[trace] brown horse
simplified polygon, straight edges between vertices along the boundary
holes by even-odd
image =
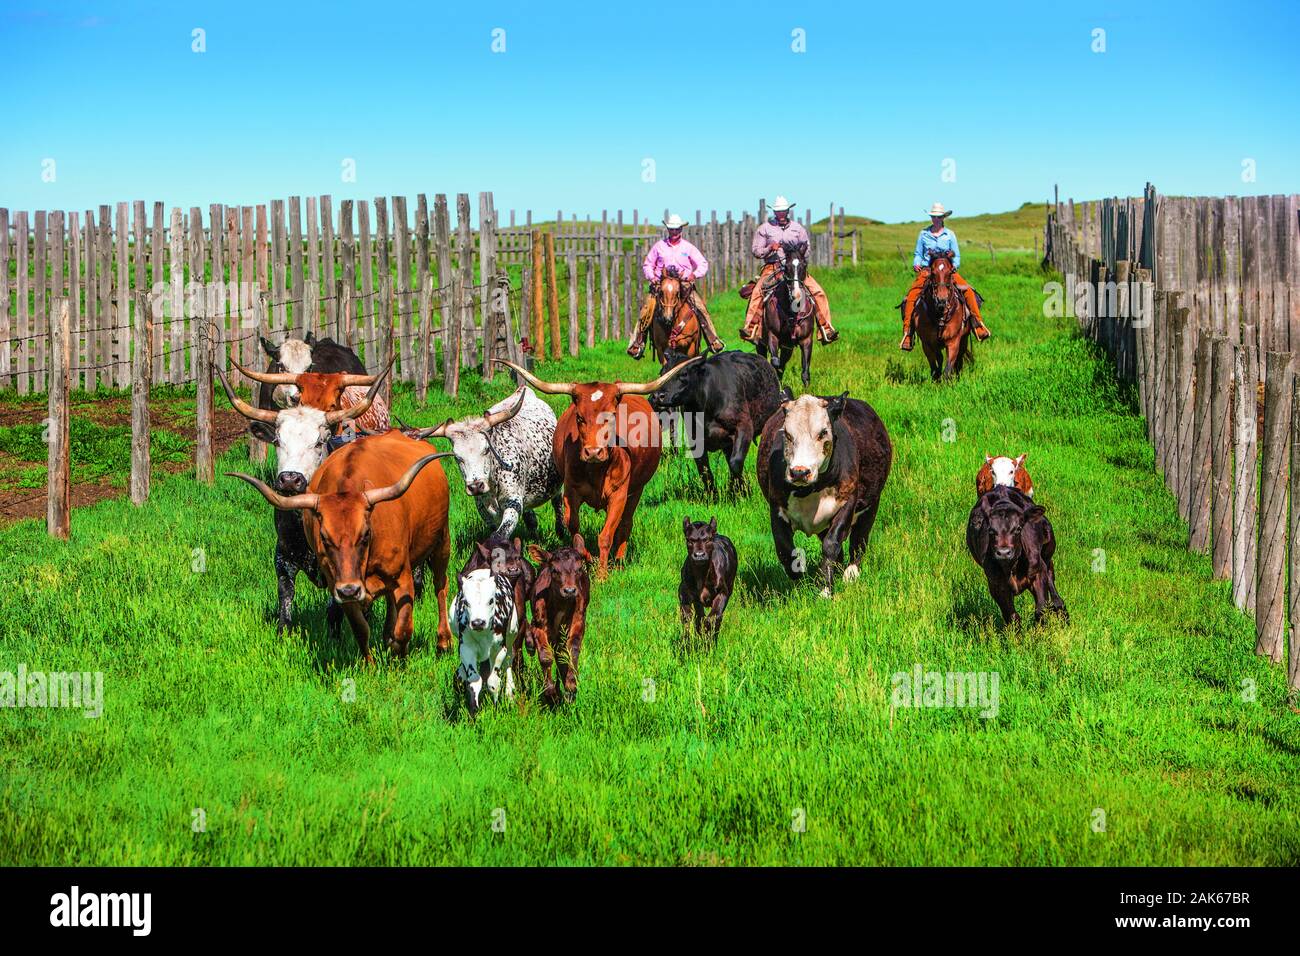
[[[928,276],[911,319],[931,369],[932,380],[948,379],[958,377],[965,363],[974,364],[974,356],[968,338],[971,333],[970,315],[963,296],[952,278],[955,271],[951,252],[934,252],[931,258]]]
[[[776,282],[773,292],[763,306],[763,331],[756,345],[757,354],[770,360],[780,379],[795,347],[800,347],[802,360],[801,375],[802,383],[806,388],[810,383],[810,366],[815,320],[814,301],[804,284],[808,269],[806,244],[785,243],[783,247],[785,257],[780,278]],[[756,287],[750,294],[763,294],[761,287]]]
[[[663,275],[658,283],[654,318],[651,324],[651,335],[652,347],[656,358],[662,366],[667,360],[669,352],[685,358],[692,358],[700,353],[701,341],[701,330],[698,318],[689,301],[690,286],[673,273],[669,272]]]

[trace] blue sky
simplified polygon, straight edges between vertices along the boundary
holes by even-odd
[[[821,217],[830,202],[888,221],[915,220],[937,199],[960,215],[1002,210],[1049,197],[1054,183],[1073,198],[1137,193],[1148,179],[1171,195],[1300,192],[1300,125],[1294,121],[1300,62],[1294,50],[1300,4],[965,3],[704,3],[315,3],[298,8],[277,2],[47,4],[2,1],[0,19],[9,85],[0,151],[0,206],[80,209],[106,202],[141,199],[174,205],[249,204],[294,194],[345,197],[492,190],[499,210],[532,208],[538,218],[638,208],[643,212],[748,209],[780,192]],[[356,182],[341,181],[343,160],[355,160]],[[195,28],[205,31],[206,53],[192,52]],[[1092,52],[1094,29],[1105,30],[1105,52]],[[505,30],[505,53],[491,51],[496,28]],[[1255,182],[1242,182],[1242,161],[1254,160]],[[794,30],[804,30],[806,53],[792,51]],[[46,159],[55,160],[53,183],[41,180]],[[654,160],[654,182],[643,182],[644,160]]]

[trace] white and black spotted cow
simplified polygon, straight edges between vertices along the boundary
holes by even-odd
[[[495,702],[499,699],[503,684],[507,699],[514,697],[514,677],[511,662],[521,635],[516,611],[513,582],[504,574],[494,574],[491,569],[479,569],[459,576],[458,593],[453,605],[451,628],[459,640],[460,666],[456,675],[464,684],[466,705],[471,717],[479,711],[485,689]]]
[[[550,501],[555,515],[557,536],[566,537],[562,526],[561,477],[553,461],[552,447],[557,421],[554,411],[528,387],[524,385],[480,415],[411,433],[419,439],[443,438],[450,439],[464,482],[491,534],[510,538],[522,515],[530,532],[536,534],[537,522],[532,510]]]

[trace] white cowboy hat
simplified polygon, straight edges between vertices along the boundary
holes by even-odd
[[[771,204],[771,209],[773,212],[786,211],[792,208],[795,204],[788,201],[784,196],[778,195]]]
[[[951,210],[947,210],[941,202],[935,202],[929,210],[928,215],[932,217],[946,217],[951,214]]]
[[[685,228],[686,223],[678,214],[672,214],[663,221],[664,226],[669,230]]]

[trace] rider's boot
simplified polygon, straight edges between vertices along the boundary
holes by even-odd
[[[725,344],[717,335],[710,315],[697,294],[692,297],[692,302],[702,330],[711,350],[716,353],[720,353],[725,350]]]
[[[645,349],[645,339],[653,318],[655,303],[653,297],[649,297],[643,305],[638,317],[637,325],[632,338],[626,351],[633,358],[638,360],[643,357]]]
[[[838,331],[834,329],[829,320],[824,319],[819,311],[817,315],[818,331],[819,341],[824,345],[828,345],[836,341],[839,336]]]
[[[990,337],[991,332],[983,323],[979,310],[978,300],[973,289],[968,286],[962,292],[971,318],[972,328],[977,339],[981,341],[986,340]]]
[[[909,329],[904,335],[899,346],[900,350],[906,352],[910,352],[913,348],[912,333]]]
[[[632,341],[626,349],[627,354],[633,358],[638,360],[643,357],[645,349],[645,332],[638,327]]]

